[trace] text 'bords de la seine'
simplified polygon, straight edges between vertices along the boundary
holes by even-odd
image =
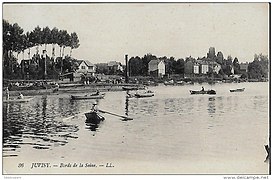
[[[61,163],[57,164],[45,163],[32,163],[31,165],[31,169],[38,168],[53,168],[51,167],[56,168],[74,168],[78,167],[83,168],[83,167],[86,168],[90,168],[95,167],[93,168],[100,167],[114,167],[112,163],[100,164],[96,165],[98,164],[92,163]]]

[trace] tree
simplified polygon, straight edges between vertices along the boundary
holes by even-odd
[[[4,57],[6,61],[7,59],[7,58],[12,54],[8,52],[12,50],[11,33],[12,25],[7,22],[9,21],[3,20],[3,51],[5,56]]]
[[[214,60],[216,56],[215,53],[215,48],[214,47],[210,47],[209,50],[209,52],[207,54],[207,58],[208,58],[212,60]]]
[[[142,59],[140,57],[136,56],[137,57],[131,57],[129,60],[128,64],[129,68],[129,72],[130,76],[137,76],[142,75],[144,67],[144,65]]]
[[[216,62],[220,64],[221,66],[223,63],[224,57],[222,52],[221,51],[217,53]]]
[[[257,79],[268,78],[268,57],[266,55],[260,54],[258,55],[256,54],[255,53],[253,62],[249,63],[248,68],[248,74],[249,78],[253,79]]]
[[[30,49],[33,45],[31,41],[30,40],[30,34],[28,31],[26,34],[26,48],[28,48],[28,59],[30,59],[31,53]]]
[[[38,25],[30,34],[30,40],[35,47],[36,45],[36,54],[39,54],[39,47],[42,43],[42,32],[40,27]]]
[[[64,57],[64,54],[65,48],[71,45],[71,39],[70,34],[68,34],[66,30],[64,30],[62,35],[63,41],[63,50],[62,57]]]
[[[175,64],[174,68],[174,72],[177,74],[184,74],[184,62],[185,64],[184,59],[178,59]]]
[[[47,50],[46,46],[47,46],[48,43],[49,45],[51,36],[51,31],[49,27],[47,25],[46,27],[42,29],[41,36],[42,40],[41,38],[41,44],[44,44],[45,46],[44,50]]]
[[[171,57],[168,59],[167,57],[164,62],[165,62],[166,68],[166,73],[169,74],[173,74],[175,71],[175,66],[176,62],[174,58],[175,57]]]
[[[71,38],[70,48],[71,46],[70,54],[70,58],[72,54],[72,50],[78,48],[80,46],[78,37],[76,33],[74,31],[73,34],[72,32],[70,36]]]
[[[142,75],[148,75],[148,65],[151,60],[157,60],[157,57],[156,56],[149,53],[145,55],[144,56],[142,59],[143,62]]]
[[[55,45],[59,43],[58,42],[59,30],[55,27],[51,30],[50,39],[50,44],[52,44],[52,57],[54,60],[55,56]]]
[[[240,66],[239,61],[237,57],[235,57],[233,61],[234,73],[235,74],[240,74]]]

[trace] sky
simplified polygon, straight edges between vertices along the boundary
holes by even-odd
[[[269,53],[269,7],[268,3],[84,3],[80,4],[64,3],[60,4],[23,3],[19,4],[3,4],[3,18],[10,23],[18,23],[26,32],[31,31],[38,25],[42,28],[47,26],[51,29],[55,27],[66,30],[70,33],[77,32],[80,42],[80,48],[73,50],[72,56],[75,58],[88,60],[93,63],[101,63],[115,60],[124,63],[124,57],[127,53],[129,57],[136,56],[142,57],[148,53],[154,54],[158,57],[165,56],[169,57],[173,56],[177,59],[191,56],[196,58],[206,56],[209,47],[215,47],[216,52],[221,51],[225,58],[230,54],[233,58],[237,57],[240,62],[247,62],[253,61],[254,54],[262,53],[268,55]]]

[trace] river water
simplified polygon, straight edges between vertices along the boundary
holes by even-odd
[[[237,83],[209,85],[163,86],[150,87],[155,93],[155,97],[147,98],[126,98],[126,92],[107,92],[104,99],[99,100],[98,104],[100,109],[122,115],[127,115],[134,119],[126,121],[121,118],[107,114],[101,114],[106,120],[97,125],[87,123],[84,113],[89,111],[94,100],[71,100],[69,94],[52,95],[35,97],[30,103],[3,104],[3,174],[10,174],[100,174],[150,174],[269,174],[269,162],[264,162],[267,156],[263,145],[268,144],[269,132],[269,82],[262,83]],[[200,90],[202,86],[206,89],[212,88],[216,90],[217,95],[190,95],[189,90]],[[229,89],[246,87],[245,92],[230,93]],[[31,163],[51,163],[40,167]]]

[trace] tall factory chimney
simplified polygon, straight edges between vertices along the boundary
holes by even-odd
[[[128,83],[129,73],[128,59],[128,55],[126,53],[125,58],[125,66],[126,64],[125,71],[125,83]]]

